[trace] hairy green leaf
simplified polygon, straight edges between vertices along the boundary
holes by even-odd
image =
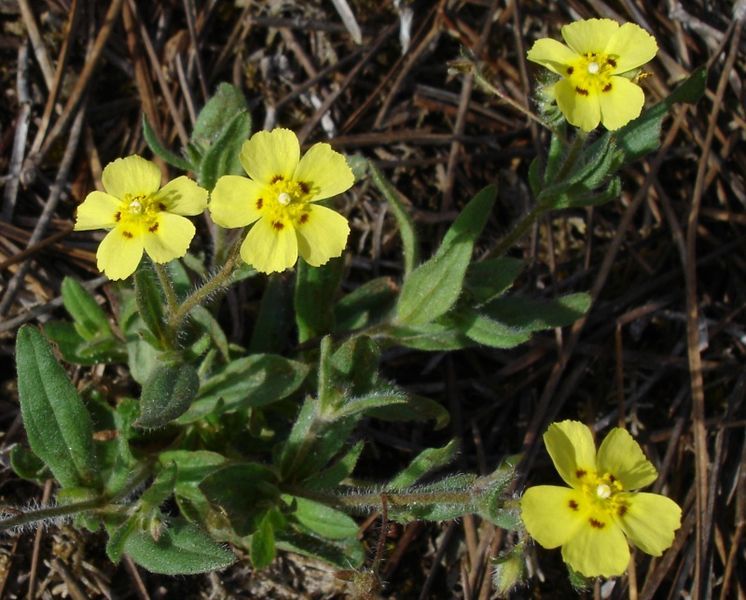
[[[321,336],[331,332],[334,327],[334,311],[335,297],[338,291],[344,269],[344,262],[342,258],[334,258],[321,267],[313,267],[301,260],[298,264],[294,300],[296,324],[298,328],[299,343],[302,343],[312,338]]]
[[[26,325],[19,330],[16,345],[16,356],[18,379],[18,389],[23,421],[31,448],[36,455],[47,464],[55,477],[63,487],[96,487],[99,483],[93,443],[93,431],[90,416],[63,368],[58,364],[48,343],[36,328]]]
[[[180,518],[176,518],[161,534],[156,542],[148,532],[138,530],[129,535],[124,542],[124,550],[136,563],[152,573],[168,575],[183,575],[203,573],[223,569],[235,562],[235,557],[230,550],[213,542],[205,532]]]
[[[199,378],[195,368],[191,365],[185,363],[174,365],[160,365],[143,386],[140,403],[141,407],[140,417],[135,423],[136,427],[150,429],[163,427],[173,420],[182,415],[189,407],[196,396],[199,388]]]

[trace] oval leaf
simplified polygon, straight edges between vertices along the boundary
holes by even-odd
[[[197,394],[199,387],[199,378],[195,368],[187,364],[181,364],[170,366],[159,366],[146,382],[143,388],[141,398],[141,411],[139,419],[135,422],[135,426],[142,428],[157,428],[162,427],[185,412]]]
[[[19,330],[16,346],[19,396],[23,421],[31,448],[35,454],[47,464],[55,477],[63,487],[86,487],[95,485],[98,481],[93,443],[93,432],[90,416],[63,368],[58,364],[48,343],[39,331],[32,326],[24,326]]]

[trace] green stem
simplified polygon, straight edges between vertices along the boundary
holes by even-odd
[[[405,507],[418,505],[441,504],[446,504],[450,505],[459,504],[466,506],[472,504],[474,497],[473,491],[447,491],[399,492],[382,490],[378,492],[350,492],[346,490],[341,494],[309,490],[299,486],[289,485],[283,487],[283,491],[292,495],[305,498],[340,508],[361,511],[359,510],[381,509],[384,497],[388,507]]]
[[[121,490],[112,496],[104,495],[84,501],[39,509],[22,513],[10,518],[0,521],[0,531],[37,522],[81,513],[92,510],[100,509],[119,500],[128,496],[137,489],[150,474],[150,466],[143,466]]]
[[[230,250],[223,266],[216,274],[209,279],[199,288],[190,294],[176,310],[172,312],[168,321],[168,327],[173,333],[178,332],[181,325],[192,309],[196,306],[205,302],[209,296],[227,284],[233,272],[239,257],[240,240],[239,239]]]
[[[545,207],[541,205],[537,205],[527,214],[523,218],[514,228],[511,232],[504,237],[488,254],[485,258],[494,258],[503,256],[518,240],[522,238],[545,211]]]
[[[178,308],[178,300],[170,277],[164,265],[153,262],[154,269],[157,275],[165,297],[170,314],[173,314]]]

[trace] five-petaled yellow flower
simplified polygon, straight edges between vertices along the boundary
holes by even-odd
[[[111,229],[97,249],[97,267],[113,280],[124,279],[136,270],[144,250],[155,263],[165,263],[185,255],[188,247],[195,234],[195,226],[183,215],[197,215],[206,209],[208,192],[186,176],[177,177],[161,189],[161,171],[154,163],[135,155],[110,162],[103,171],[102,180],[105,192],[92,191],[77,208],[75,230]]]
[[[655,39],[635,23],[626,23],[621,26],[611,19],[589,19],[579,21],[563,26],[561,32],[566,44],[547,38],[536,41],[526,57],[530,60],[540,64],[562,77],[549,90],[568,122],[586,131],[591,131],[601,122],[608,130],[616,130],[641,114],[644,102],[643,90],[630,80],[636,70],[654,57],[658,49]]]
[[[620,575],[626,570],[631,556],[626,538],[645,553],[658,556],[673,543],[674,533],[680,526],[681,510],[677,504],[665,496],[633,491],[651,484],[657,477],[657,470],[646,458],[638,444],[626,430],[616,427],[606,436],[597,453],[590,429],[579,421],[565,421],[552,424],[544,435],[545,444],[557,471],[570,488],[555,486],[538,486],[527,489],[521,500],[522,518],[528,532],[544,548],[562,547],[563,560],[574,570],[587,577]]]
[[[271,131],[259,131],[243,144],[239,159],[249,178],[227,175],[219,179],[212,193],[209,207],[213,219],[218,225],[229,228],[242,227],[254,223],[241,246],[241,255],[244,261],[263,273],[277,272],[293,267],[299,254],[310,265],[319,266],[340,255],[345,247],[349,231],[347,220],[335,211],[314,203],[346,191],[354,184],[354,176],[343,155],[335,151],[326,143],[315,143],[301,159],[297,136],[290,130],[278,128]]]

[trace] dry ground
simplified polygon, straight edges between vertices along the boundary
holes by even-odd
[[[598,209],[557,212],[544,220],[514,252],[530,263],[520,288],[538,296],[591,289],[595,302],[589,317],[554,335],[542,335],[513,351],[475,350],[449,354],[393,353],[384,364],[385,375],[446,404],[454,418],[448,430],[434,434],[428,425],[385,427],[371,421],[362,432],[369,446],[362,468],[366,476],[383,479],[420,449],[457,436],[464,441],[457,469],[488,472],[506,453],[527,452],[521,473],[532,482],[549,481],[553,473],[538,439],[551,419],[578,418],[600,430],[621,422],[631,428],[661,470],[654,491],[664,490],[684,507],[683,527],[662,561],[639,556],[635,573],[584,594],[615,598],[746,598],[744,543],[744,359],[746,355],[746,122],[744,76],[746,43],[729,1],[541,0],[402,0],[414,12],[409,43],[403,53],[399,13],[393,1],[348,0],[363,35],[358,46],[329,0],[256,1],[6,0],[0,2],[0,76],[3,82],[0,145],[2,200],[0,207],[0,443],[3,449],[24,439],[14,390],[12,356],[15,333],[20,324],[61,316],[59,286],[65,274],[89,281],[105,299],[108,287],[95,268],[95,237],[71,232],[74,207],[100,180],[102,165],[119,156],[145,151],[140,125],[143,113],[173,149],[185,140],[196,112],[219,81],[230,81],[245,91],[258,129],[279,123],[294,128],[305,142],[328,139],[336,148],[376,160],[410,205],[424,240],[432,247],[460,206],[485,183],[498,182],[501,193],[483,245],[498,239],[532,203],[525,181],[527,165],[547,138],[522,115],[476,87],[468,76],[449,76],[447,64],[467,49],[476,56],[490,80],[518,103],[529,106],[537,70],[524,61],[526,47],[577,17],[605,16],[639,23],[654,34],[661,48],[646,84],[649,102],[656,102],[697,65],[710,64],[707,94],[696,108],[679,106],[665,124],[662,151],[625,170],[623,197]],[[329,570],[294,557],[284,557],[262,574],[238,566],[219,576],[167,579],[146,574],[126,562],[116,569],[104,558],[102,538],[49,529],[0,539],[0,589],[6,597],[34,597],[191,598],[318,598],[343,596],[343,584]],[[390,531],[383,575],[386,596],[398,598],[489,598],[489,559],[512,542],[489,525],[468,517],[459,522],[411,526]],[[346,208],[353,225],[349,285],[379,273],[399,274],[400,255],[395,223],[376,190],[366,181],[357,185]],[[556,552],[533,552],[534,577],[515,597],[565,597],[573,595]],[[50,493],[18,480],[6,467],[0,475],[0,498],[10,504]],[[243,316],[228,327],[235,341],[245,340],[251,319]],[[261,292],[254,287],[239,292],[251,315]],[[375,523],[368,523],[370,540],[376,537]]]

